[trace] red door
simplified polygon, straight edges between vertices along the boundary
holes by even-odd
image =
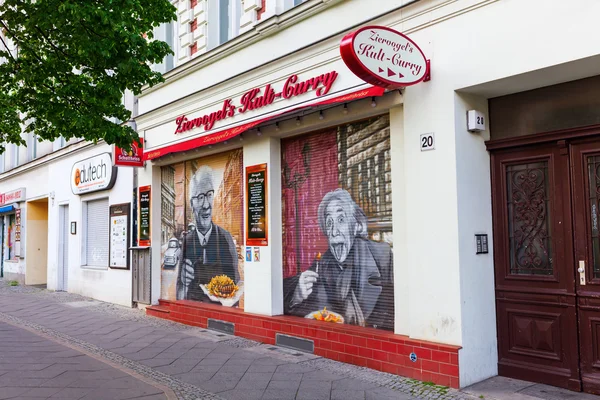
[[[499,349],[499,371],[501,375],[600,394],[600,140],[596,139],[564,141],[527,148],[504,150],[492,154],[493,204],[494,215],[497,322]]]

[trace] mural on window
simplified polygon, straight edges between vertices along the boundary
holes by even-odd
[[[163,167],[161,171],[161,194],[162,288],[161,298],[173,300],[193,300],[229,306],[243,306],[243,263],[242,259],[243,231],[243,179],[242,149]]]
[[[360,122],[341,126],[328,131],[282,140],[283,234],[284,313],[330,322],[346,323],[383,329],[393,330],[394,320],[393,256],[389,117],[382,116]]]

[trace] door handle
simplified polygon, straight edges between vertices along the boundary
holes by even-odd
[[[577,271],[579,272],[579,281],[581,286],[582,286],[586,285],[585,266],[585,262],[584,260],[580,260],[579,263],[579,267]]]

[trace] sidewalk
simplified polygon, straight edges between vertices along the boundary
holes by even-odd
[[[136,398],[142,400],[168,400],[164,388],[158,387],[126,372],[117,366],[112,366],[95,357],[56,342],[40,334],[0,321],[0,399],[10,398],[27,399],[118,399]],[[171,391],[167,390],[172,400],[174,397]]]
[[[537,400],[546,397],[501,397],[516,392],[499,377],[492,388],[483,386],[468,388],[468,393],[424,383],[361,367],[341,363],[316,356],[262,344],[249,340],[146,316],[143,311],[95,301],[74,294],[55,292],[28,287],[9,287],[0,279],[0,327],[11,326],[7,333],[22,336],[15,329],[25,330],[28,335],[41,335],[57,345],[69,346],[72,350],[109,363],[119,372],[134,375],[136,387],[164,388],[162,398],[250,400],[256,399],[295,400],[341,399],[346,400],[465,399],[510,399]],[[102,391],[93,391],[76,398],[119,398],[103,396]],[[4,395],[4,388],[8,387],[0,370],[0,399],[9,398]],[[35,349],[28,352],[27,357],[41,358],[43,354]],[[552,399],[580,397],[548,397]],[[2,364],[3,353],[0,353],[0,368]],[[138,395],[124,398],[145,398]],[[581,394],[565,392],[570,395],[581,396]],[[153,392],[141,395],[157,395]],[[502,392],[503,384],[508,391]]]

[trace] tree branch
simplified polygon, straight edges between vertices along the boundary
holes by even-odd
[[[10,50],[7,43],[6,43],[2,34],[0,34],[0,42],[1,40],[3,44],[7,51],[9,55],[12,59],[18,65],[17,61]],[[0,24],[8,31],[9,31],[7,26],[3,20],[0,20]]]

